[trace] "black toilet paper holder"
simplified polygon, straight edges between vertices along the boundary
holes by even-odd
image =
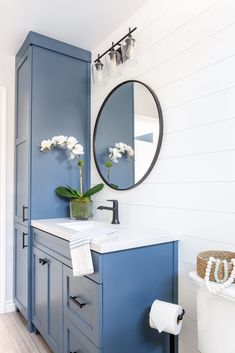
[[[182,321],[185,314],[185,310],[183,309],[182,308],[182,312],[179,316],[178,314],[177,320],[177,324],[181,323],[179,322]]]
[[[170,340],[170,353],[178,353],[178,337],[172,334],[169,334]],[[179,324],[181,320],[182,321],[185,314],[185,310],[183,309],[182,308],[182,313],[178,315],[177,320],[177,324]]]
[[[170,353],[178,353],[178,337],[172,334],[169,334],[170,340]],[[182,321],[185,314],[185,310],[183,309],[182,308],[182,313],[178,315],[177,320],[177,324],[179,324],[181,320]],[[150,308],[149,311],[150,313]]]

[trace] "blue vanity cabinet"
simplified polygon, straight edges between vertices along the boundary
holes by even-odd
[[[35,248],[33,248],[33,263],[32,267],[33,271],[32,276],[33,280],[32,303],[32,319],[33,323],[37,329],[43,336],[52,350],[57,353],[62,352],[62,347],[63,343],[62,336],[62,284],[62,264],[57,260],[46,253]]]
[[[68,241],[34,228],[33,233],[33,240],[34,252],[37,256],[34,261],[36,269],[39,263],[39,259],[44,253],[45,259],[54,258],[61,264],[62,268],[61,278],[57,277],[57,289],[59,293],[59,287],[63,288],[63,307],[62,311],[63,343],[63,353],[77,352],[82,353],[170,353],[170,342],[169,335],[165,333],[160,334],[149,326],[149,311],[154,299],[177,303],[178,299],[178,242],[176,241],[148,246],[106,253],[99,253],[92,251],[95,273],[89,276],[73,277],[72,266]],[[40,269],[34,275],[34,281],[42,288],[47,288],[47,274],[40,275]],[[38,307],[40,308],[40,298],[44,298],[43,302],[48,303],[46,294],[39,291],[38,298],[34,299],[35,303],[39,301]],[[59,322],[59,318],[56,314],[55,304],[49,315]],[[40,328],[40,323],[34,319],[35,326]],[[50,318],[40,312],[43,318],[41,322],[46,316],[46,322]],[[176,337],[175,353],[178,353]],[[54,353],[60,353],[60,350],[53,349]],[[43,329],[39,330],[46,339]],[[34,289],[33,296],[37,298],[37,294]]]
[[[34,32],[30,32],[16,56],[16,153],[15,172],[16,176],[15,211],[15,224],[28,227],[32,219],[69,217],[69,203],[56,195],[55,188],[60,185],[69,185],[75,188],[79,187],[79,172],[75,161],[68,161],[63,151],[40,152],[40,141],[59,135],[74,136],[83,145],[85,162],[84,171],[84,188],[89,187],[90,181],[90,66],[91,56],[90,52],[44,36]],[[17,308],[22,311],[29,322],[29,330],[34,329],[30,323],[32,318],[31,301],[31,282],[32,258],[31,231],[27,229],[28,237],[28,247],[24,250],[25,258],[19,256],[19,250],[15,250],[15,263],[19,266],[21,261],[28,266],[25,270],[25,276],[28,277],[26,285],[27,299],[24,311],[18,297],[20,283],[26,283],[18,278],[19,272],[15,271],[14,280],[15,284],[14,299]]]

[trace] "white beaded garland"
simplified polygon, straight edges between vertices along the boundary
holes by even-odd
[[[232,265],[233,263],[233,268],[231,272],[229,279],[228,276],[228,264],[227,260],[223,260],[224,268],[224,276],[222,280],[219,279],[218,276],[219,267],[221,262],[221,260],[210,257],[207,263],[207,266],[204,279],[205,279],[205,283],[208,290],[210,292],[214,294],[221,292],[224,289],[232,284],[234,280],[235,276],[235,259],[231,259]],[[215,267],[214,276],[217,283],[217,285],[211,285],[210,278],[211,271],[213,262],[215,262]]]

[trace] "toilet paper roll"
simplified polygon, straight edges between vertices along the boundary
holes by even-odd
[[[151,308],[149,316],[149,323],[152,328],[157,329],[160,333],[163,331],[174,335],[178,335],[180,333],[182,326],[182,322],[181,320],[178,324],[177,320],[178,316],[182,314],[182,307],[179,305],[174,304],[158,300],[155,300],[152,305]]]

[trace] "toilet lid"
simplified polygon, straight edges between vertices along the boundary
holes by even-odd
[[[230,300],[235,301],[235,284],[232,284],[232,285],[220,292],[215,294]],[[195,285],[196,285],[207,290],[204,279],[203,279],[200,277],[198,275],[196,271],[188,273],[190,278],[191,278]],[[216,287],[217,283],[213,282],[210,282],[213,289],[213,286]]]

